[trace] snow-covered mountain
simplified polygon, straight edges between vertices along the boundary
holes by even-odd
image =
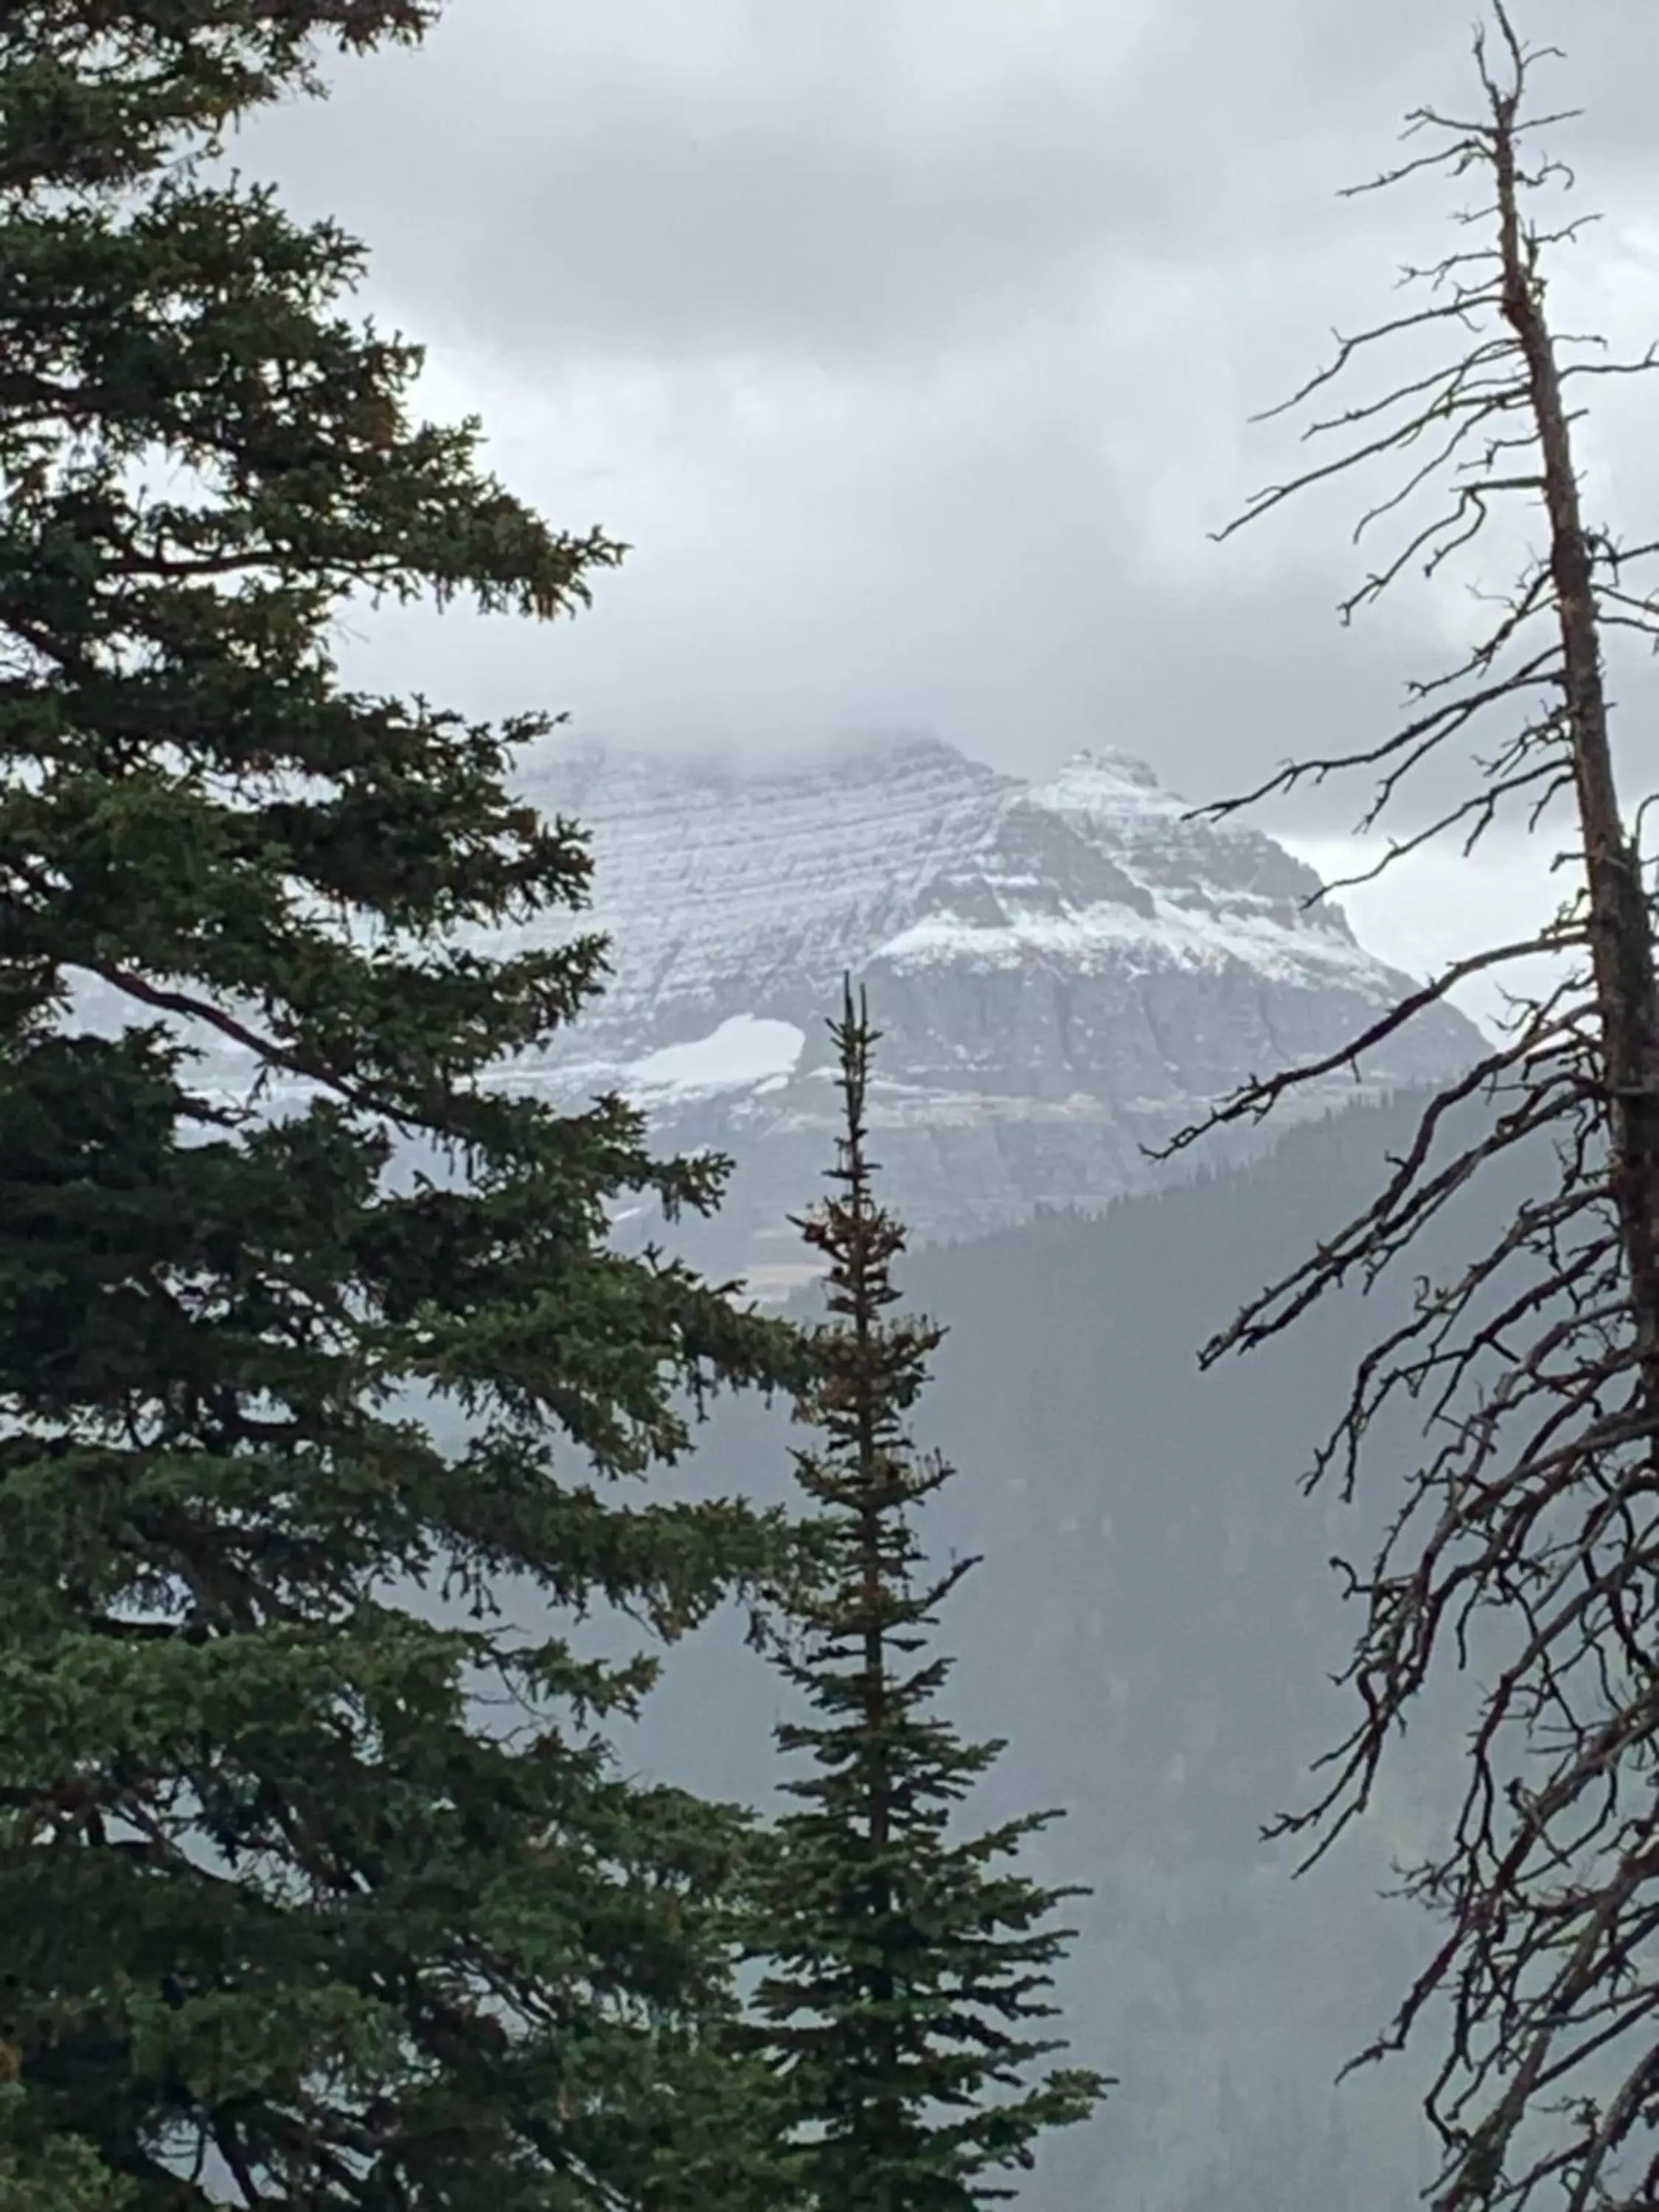
[[[799,1255],[786,1219],[811,1197],[833,1151],[834,1111],[824,1024],[845,972],[865,982],[884,1037],[873,1117],[890,1194],[920,1238],[952,1236],[1024,1218],[1042,1204],[1094,1206],[1169,1174],[1144,1153],[1248,1076],[1340,1046],[1399,992],[1401,978],[1361,948],[1310,869],[1256,830],[1194,820],[1142,762],[1115,750],[1079,754],[1053,781],[1034,786],[977,764],[937,740],[903,738],[787,769],[750,773],[617,751],[548,752],[525,781],[528,796],[588,829],[596,858],[595,923],[610,934],[615,980],[605,1000],[551,1058],[511,1077],[572,1099],[617,1086],[649,1106],[664,1146],[729,1151],[738,1164],[724,1221],[705,1257],[782,1283]],[[1458,1014],[1442,1009],[1414,1021],[1363,1073],[1370,1091],[1439,1076],[1474,1056],[1477,1033]],[[1352,1101],[1354,1077],[1344,1073],[1306,1104]]]

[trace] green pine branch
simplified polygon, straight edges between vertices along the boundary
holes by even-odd
[[[731,2201],[764,2097],[733,2098],[722,2042],[733,2007],[729,1894],[748,1846],[736,1814],[625,1779],[604,1732],[648,1689],[656,1656],[603,1665],[575,1651],[574,1620],[599,1604],[627,1611],[660,1646],[778,1565],[781,1525],[738,1502],[678,1503],[659,1473],[687,1449],[702,1393],[792,1376],[793,1340],[681,1267],[615,1253],[606,1224],[623,1194],[705,1207],[719,1199],[719,1164],[657,1160],[621,1101],[570,1115],[492,1085],[491,1071],[578,1020],[602,980],[603,945],[566,925],[585,902],[591,861],[576,825],[540,819],[510,788],[515,754],[550,726],[537,712],[495,726],[343,684],[333,646],[345,610],[390,594],[547,620],[579,610],[621,551],[600,530],[556,530],[482,468],[478,427],[430,425],[410,412],[419,349],[352,312],[362,249],[205,160],[251,109],[315,87],[319,47],[416,39],[434,14],[422,0],[24,0],[0,19],[0,2205],[13,2212],[180,2212],[220,2202],[391,2212],[685,2212]],[[235,1097],[200,1063],[204,1042],[242,1072]]]

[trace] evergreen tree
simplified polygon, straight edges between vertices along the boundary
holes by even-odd
[[[816,1717],[778,1731],[782,1750],[807,1754],[813,1771],[785,1784],[799,1808],[781,1819],[758,1882],[757,1948],[769,1962],[757,1999],[763,2033],[784,2086],[787,2168],[817,2212],[954,2212],[1011,2191],[991,2179],[1004,2168],[1029,2166],[1041,2132],[1087,2117],[1106,2086],[1092,2073],[1060,2069],[1031,2083],[1032,2064],[1063,2046],[1032,2025],[1054,2015],[1045,1995],[1070,1933],[1051,1925],[1052,1907],[1070,1892],[1041,1888],[1018,1871],[1019,1846],[1054,1815],[1040,1814],[968,1838],[951,1832],[954,1811],[1002,1747],[963,1742],[936,1707],[951,1662],[921,1655],[938,1607],[973,1562],[929,1573],[914,1522],[914,1509],[950,1478],[947,1466],[916,1452],[905,1427],[942,1330],[890,1314],[904,1231],[875,1200],[865,1107],[875,1033],[848,992],[834,1034],[845,1118],[831,1194],[803,1225],[827,1266],[829,1322],[817,1334],[800,1417],[822,1433],[823,1449],[797,1454],[799,1483],[814,1508],[820,1571],[793,1595],[779,1662]]]
[[[173,2212],[212,2203],[427,2212],[696,2202],[707,2173],[695,2104],[725,1971],[698,1902],[726,1875],[732,1824],[682,1796],[627,1785],[608,1761],[602,1728],[650,1674],[580,1656],[556,1619],[607,1600],[673,1633],[767,1554],[767,1528],[742,1509],[615,1492],[687,1443],[683,1390],[772,1376],[781,1338],[678,1267],[609,1249],[610,1206],[626,1192],[706,1206],[716,1170],[648,1158],[637,1116],[614,1100],[569,1117],[486,1078],[576,1016],[603,969],[595,939],[533,923],[582,904],[589,864],[580,836],[509,795],[512,753],[546,727],[529,715],[497,728],[345,685],[330,653],[335,623],[354,599],[423,594],[546,619],[578,605],[616,546],[554,531],[480,469],[476,427],[433,428],[406,412],[417,351],[348,314],[361,249],[207,160],[240,115],[313,84],[316,46],[416,39],[434,11],[424,0],[20,0],[0,13],[0,2203]],[[432,1395],[460,1407],[467,1435],[447,1449],[414,1413]],[[530,1613],[515,1634],[493,1595],[510,1583]],[[204,1043],[253,1082],[208,1079]]]

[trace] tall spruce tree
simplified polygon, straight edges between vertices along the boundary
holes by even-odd
[[[239,116],[313,85],[319,46],[416,39],[434,10],[419,0],[21,0],[0,15],[0,2193],[12,2207],[179,2212],[211,2203],[430,2212],[697,2201],[701,2017],[722,1992],[721,1956],[696,1907],[726,1866],[727,1824],[690,1800],[625,1785],[605,1753],[604,1716],[637,1695],[649,1669],[596,1665],[573,1649],[558,1616],[610,1599],[670,1632],[698,1617],[766,1548],[754,1516],[613,1490],[684,1445],[684,1388],[769,1376],[779,1338],[681,1268],[608,1249],[609,1205],[627,1191],[703,1206],[718,1175],[648,1158],[638,1118],[614,1100],[570,1117],[486,1078],[576,1016],[603,971],[593,938],[523,926],[581,905],[589,865],[580,836],[509,795],[512,751],[546,726],[529,715],[497,728],[345,685],[330,651],[340,612],[362,595],[432,596],[546,619],[579,604],[617,547],[555,531],[480,471],[476,428],[434,428],[406,411],[418,353],[347,313],[361,250],[329,222],[304,226],[209,158]],[[468,1438],[445,1449],[415,1415],[426,1392],[463,1408]],[[205,1078],[201,1042],[239,1055],[255,1096]],[[513,1634],[492,1595],[510,1580],[533,1617]]]
[[[800,1417],[821,1432],[823,1448],[796,1454],[799,1484],[813,1506],[820,1571],[791,1596],[776,1656],[816,1717],[779,1729],[781,1749],[810,1758],[812,1771],[784,1785],[799,1806],[780,1821],[758,1882],[757,1948],[769,1961],[757,2008],[783,2087],[785,2170],[815,2212],[953,2212],[1012,2192],[994,2177],[1029,2165],[1042,2132],[1088,2117],[1107,2086],[1095,2073],[1059,2069],[1032,2082],[1033,2064],[1064,2046],[1032,2026],[1054,2015],[1046,1994],[1071,1932],[1052,1925],[1053,1907],[1072,1892],[1042,1888],[1018,1869],[1020,1845],[1055,1815],[1036,1814],[972,1837],[954,1834],[952,1815],[1003,1747],[962,1741],[936,1705],[951,1662],[922,1655],[939,1605],[974,1562],[929,1571],[914,1521],[915,1508],[950,1479],[949,1467],[915,1450],[905,1426],[943,1330],[891,1314],[903,1229],[876,1200],[865,1115],[875,1031],[848,990],[834,1035],[845,1120],[830,1194],[803,1226],[827,1264],[828,1321],[817,1334]]]

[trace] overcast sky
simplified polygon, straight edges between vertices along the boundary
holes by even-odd
[[[1389,613],[1344,631],[1332,607],[1357,576],[1352,488],[1218,548],[1206,534],[1295,457],[1291,431],[1247,422],[1321,358],[1330,332],[1397,309],[1396,268],[1448,249],[1455,185],[1343,204],[1335,194],[1389,161],[1405,111],[1425,99],[1469,112],[1468,0],[455,0],[426,47],[342,68],[331,101],[286,110],[246,134],[237,157],[306,211],[334,213],[373,248],[369,305],[429,347],[428,406],[484,416],[494,463],[514,487],[571,527],[599,521],[635,549],[587,617],[555,630],[422,616],[379,623],[359,647],[365,671],[477,708],[568,708],[580,729],[647,741],[792,748],[847,729],[928,728],[994,764],[1035,775],[1090,742],[1128,745],[1192,798],[1217,796],[1289,752],[1380,733],[1408,675],[1441,665],[1465,603],[1407,591]],[[1659,11],[1651,0],[1516,0],[1522,28],[1571,49],[1544,88],[1589,113],[1559,136],[1601,221],[1560,270],[1563,313],[1640,347],[1659,331]],[[1416,965],[1533,896],[1509,853],[1485,869],[1431,868],[1389,898],[1352,903],[1369,934]],[[1659,515],[1659,441],[1638,434],[1638,386],[1601,384],[1588,455],[1595,493]],[[1352,787],[1283,824],[1334,861],[1363,794]]]

